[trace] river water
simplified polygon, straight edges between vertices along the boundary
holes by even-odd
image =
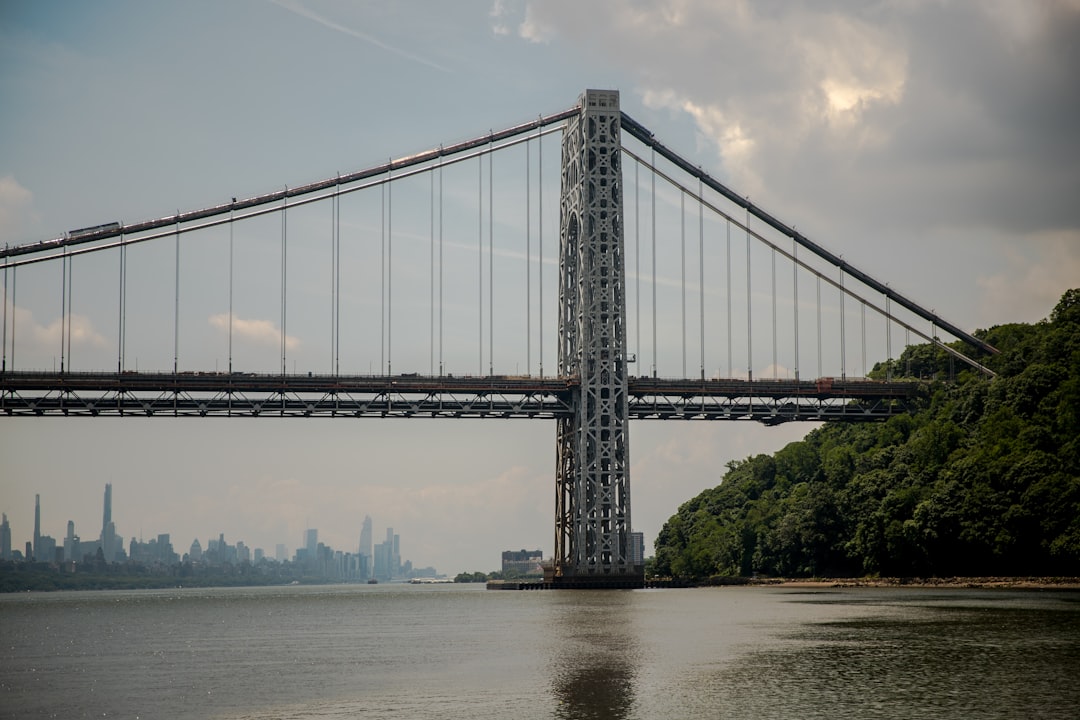
[[[380,718],[981,718],[1080,718],[1080,592],[991,590],[731,588],[622,591],[488,591],[476,585],[354,586],[105,591],[0,596],[0,717],[297,719]]]

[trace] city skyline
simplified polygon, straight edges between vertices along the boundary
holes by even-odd
[[[60,1],[0,4],[0,242],[21,245],[100,223],[137,222],[334,176],[535,119],[570,107],[585,88],[618,89],[623,109],[669,147],[849,263],[969,331],[1002,323],[1040,321],[1080,275],[1080,136],[1074,131],[1080,92],[1074,73],[1080,10],[1074,0],[1021,3],[821,2],[813,5],[705,0],[651,3],[491,0],[375,4],[322,0],[156,3]],[[258,547],[296,541],[315,517],[329,545],[355,546],[357,508],[393,522],[414,555],[444,571],[494,568],[500,548],[554,548],[555,423],[538,421],[0,418],[0,501],[21,538],[30,534],[34,493],[42,494],[44,527],[55,533],[68,518],[96,533],[102,482],[115,483],[114,517],[140,517],[141,524],[189,540],[225,527]],[[680,504],[720,482],[726,464],[800,440],[813,424],[634,422],[630,424],[631,521],[649,547]],[[129,343],[131,369],[173,359],[172,247],[132,246]],[[200,371],[227,367],[228,345],[219,321],[229,310],[223,244],[196,239],[183,258],[220,258],[186,271],[181,363],[201,361]],[[75,259],[73,361],[78,370],[99,355],[116,364],[116,256],[102,253]],[[60,367],[60,270],[40,265],[18,269],[18,297],[8,322],[18,322],[19,367]],[[272,308],[239,308],[236,353],[273,357],[281,337],[275,287],[258,286],[236,298],[269,297]],[[329,334],[314,322],[290,322],[290,367],[325,373]],[[394,267],[427,277],[428,244],[402,234],[407,222],[427,223],[426,211],[406,214],[396,191]],[[544,166],[545,283],[557,279],[558,172],[555,161]],[[241,243],[240,266],[276,286],[279,222],[262,225],[272,247]],[[361,246],[379,248],[379,210],[353,207],[343,249],[358,265]],[[351,370],[366,373],[379,356],[378,333],[350,329],[368,345],[350,355]],[[477,219],[475,166],[453,192],[469,224]],[[304,286],[290,269],[290,297],[326,298],[328,272]],[[376,260],[342,279],[351,290],[378,288]],[[427,328],[427,306],[419,318],[396,315],[395,329]],[[499,237],[497,252],[523,254],[524,237]],[[678,298],[672,307],[661,330],[678,333]],[[557,317],[556,292],[546,293],[545,322]],[[554,335],[545,337],[545,368],[554,367]],[[665,254],[677,257],[677,218]],[[558,156],[558,141],[550,135],[543,151]],[[677,373],[678,361],[660,367],[662,376]],[[678,267],[661,280],[678,287]],[[156,303],[169,310],[134,317]],[[301,238],[290,229],[290,259]],[[397,294],[394,314],[407,311]]]
[[[324,547],[346,555],[366,557],[360,579],[375,578],[385,580],[403,577],[402,568],[414,568],[411,558],[403,563],[400,547],[400,534],[395,533],[392,526],[386,526],[386,540],[372,545],[373,519],[365,514],[359,524],[359,542],[352,548],[337,548],[319,540],[319,528],[307,526],[291,554],[287,543],[276,542],[272,545],[248,544],[243,537],[233,537],[224,529],[206,536],[206,551],[202,550],[201,538],[196,536],[188,543],[168,532],[154,531],[145,542],[143,532],[129,537],[129,547],[168,543],[169,549],[165,553],[176,552],[176,562],[200,559],[204,552],[211,552],[222,545],[240,549],[239,561],[254,562],[261,558],[302,563],[315,557],[319,549]],[[19,560],[50,563],[59,559],[81,563],[101,549],[104,561],[108,563],[145,560],[133,555],[123,543],[124,537],[118,534],[112,516],[112,483],[105,483],[101,532],[98,539],[83,539],[76,531],[77,525],[74,519],[66,519],[66,534],[54,538],[41,523],[42,504],[40,493],[35,493],[33,530],[25,543],[18,541],[18,532],[8,518],[17,516],[4,509],[0,526],[0,560]],[[422,563],[415,566],[431,569],[432,564]],[[235,545],[226,545],[231,538]]]

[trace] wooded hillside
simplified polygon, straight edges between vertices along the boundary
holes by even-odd
[[[976,333],[1002,352],[977,358],[999,375],[991,380],[958,367],[952,383],[948,353],[928,345],[910,347],[893,365],[891,375],[938,378],[924,409],[877,424],[827,424],[771,456],[761,455],[729,463],[720,484],[685,503],[664,526],[656,542],[655,574],[695,578],[714,576],[854,577],[863,576],[1080,575],[1080,289],[1067,291],[1048,319],[1036,324],[1007,324]],[[883,378],[886,368],[881,363],[874,373]]]

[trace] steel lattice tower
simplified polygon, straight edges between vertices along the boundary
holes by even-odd
[[[570,587],[634,587],[643,584],[643,566],[632,564],[628,449],[625,281],[623,243],[619,94],[615,91],[587,90],[581,98],[579,115],[569,119],[563,135],[560,228],[559,376],[580,380],[574,391],[574,416],[557,420],[556,541],[554,564],[548,575],[552,585]]]

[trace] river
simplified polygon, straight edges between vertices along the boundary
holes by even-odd
[[[758,587],[623,591],[488,591],[476,585],[385,585],[76,592],[0,596],[0,718],[202,718],[277,720],[359,718],[636,718],[1080,718],[1080,592],[947,589],[813,589]]]

